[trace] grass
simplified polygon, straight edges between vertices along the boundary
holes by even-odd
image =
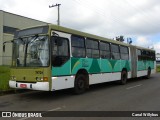
[[[0,66],[0,92],[5,91],[6,91],[10,90],[9,86],[10,72],[10,67],[8,66]]]
[[[157,67],[156,71],[159,72],[160,72],[160,66],[157,66]]]

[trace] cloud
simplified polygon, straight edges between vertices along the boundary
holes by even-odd
[[[79,30],[87,32],[95,33],[107,37],[111,36],[113,37],[119,35],[146,35],[150,34],[159,33],[160,25],[160,13],[159,15],[160,7],[160,0],[142,0],[138,1],[128,0],[117,0],[119,1],[111,0],[69,0],[68,1],[62,0],[54,0],[53,3],[49,0],[12,0],[0,0],[0,7],[5,10],[21,15],[48,22],[56,24],[57,22],[57,7],[49,9],[48,5],[59,3],[61,4],[60,9],[60,17],[61,25]]]
[[[60,21],[61,25],[67,27],[86,32],[109,38],[115,38],[116,36],[123,35],[126,37],[134,37],[136,45],[141,45],[147,47],[151,44],[155,45],[157,50],[159,47],[158,41],[152,42],[149,36],[153,36],[160,33],[160,13],[159,15],[160,7],[160,1],[158,0],[101,0],[53,0],[55,1],[47,0],[0,0],[0,8],[3,10],[24,16],[39,20],[44,21],[51,23],[57,24],[57,7],[49,8],[49,5],[59,3],[61,4],[60,9]]]
[[[0,0],[0,5],[1,9],[5,10],[5,11],[13,13],[24,16],[35,19],[43,21],[47,21],[46,17],[47,18],[49,19],[50,17],[47,16],[51,16],[50,12],[52,11],[49,8],[49,2],[50,4],[49,0],[22,0],[24,1],[20,0],[10,0],[4,1],[6,0]]]
[[[156,49],[156,53],[160,53],[160,42],[158,42],[154,40],[153,41],[151,36],[140,36],[136,39],[135,40],[134,42],[133,40],[133,44],[139,46],[141,46],[147,48],[154,48],[155,51]]]
[[[79,30],[92,33],[106,37],[114,37],[120,35],[130,36],[135,35],[139,36],[152,34],[159,33],[160,25],[160,17],[159,12],[160,8],[159,3],[160,5],[160,1],[156,0],[147,0],[149,1],[143,0],[139,1],[127,0],[121,0],[117,1],[113,0],[99,0],[101,1],[93,0],[84,0],[86,1],[80,0],[76,0],[73,2],[72,0],[71,4],[66,3],[62,5],[61,17],[61,21],[62,25],[68,27]]]
[[[160,42],[157,43],[153,45],[153,46],[156,51],[156,53],[160,53]]]
[[[140,36],[136,39],[135,43],[136,45],[144,47],[149,47],[153,45],[152,41],[146,37],[144,36]]]

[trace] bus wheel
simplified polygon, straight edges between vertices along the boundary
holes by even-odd
[[[86,79],[84,75],[80,74],[76,76],[74,86],[74,93],[76,94],[80,94],[85,92],[86,88]]]
[[[149,67],[147,73],[146,78],[149,79],[151,74],[151,69]]]
[[[121,73],[121,77],[120,84],[122,85],[126,84],[127,80],[127,72],[123,70]]]

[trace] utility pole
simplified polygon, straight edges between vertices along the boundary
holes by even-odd
[[[48,7],[50,8],[59,6],[58,7],[58,16],[57,25],[60,25],[60,5],[62,4],[58,4],[54,5]]]

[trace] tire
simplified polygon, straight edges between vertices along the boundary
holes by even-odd
[[[77,94],[81,94],[85,92],[86,88],[86,80],[87,80],[84,75],[80,74],[76,76],[74,86],[74,93]]]
[[[149,79],[151,75],[151,69],[149,67],[147,73],[146,78]]]
[[[123,70],[121,73],[121,78],[120,83],[121,85],[125,85],[127,82],[127,72]]]

